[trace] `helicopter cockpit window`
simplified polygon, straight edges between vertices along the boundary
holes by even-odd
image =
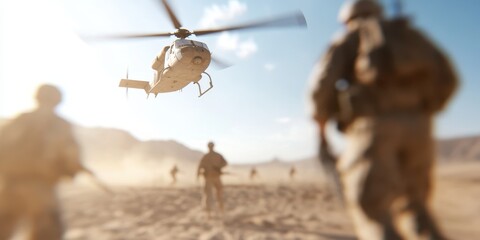
[[[208,50],[208,48],[206,44],[202,42],[192,40],[182,39],[179,39],[174,42],[175,48],[180,48],[186,46],[197,46],[202,47]]]
[[[208,47],[205,43],[201,42],[196,42],[200,44],[201,44],[202,47],[208,50]]]
[[[208,48],[206,44],[202,42],[190,40],[192,45],[204,48],[208,50]]]
[[[179,39],[175,41],[175,47],[178,48],[188,45],[191,45],[190,40],[183,39]]]

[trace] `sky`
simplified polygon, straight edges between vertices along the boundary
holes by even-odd
[[[0,117],[9,118],[34,107],[33,93],[41,83],[51,83],[59,86],[64,94],[64,100],[58,111],[61,115],[75,124],[88,127],[106,127],[126,130],[140,140],[175,140],[193,149],[205,151],[207,141],[215,141],[217,148],[230,162],[241,163],[264,161],[273,159],[296,160],[313,156],[316,151],[316,128],[310,118],[309,107],[310,75],[312,67],[326,49],[333,38],[345,29],[336,19],[342,0],[170,0],[171,5],[183,26],[191,30],[222,26],[271,17],[297,10],[303,11],[309,28],[287,28],[232,32],[190,38],[207,43],[214,56],[233,64],[230,68],[220,70],[211,65],[206,71],[212,76],[214,88],[199,99],[196,86],[190,84],[180,92],[161,94],[147,99],[143,91],[130,89],[127,96],[125,89],[118,87],[119,80],[125,77],[127,70],[130,78],[150,81],[153,77],[151,63],[164,46],[170,45],[174,38],[127,40],[88,44],[78,35],[98,35],[112,33],[145,33],[173,31],[173,27],[159,0],[0,0]],[[480,134],[479,94],[480,84],[476,76],[479,66],[480,44],[480,2],[469,0],[447,1],[421,1],[405,0],[405,13],[413,17],[415,24],[433,38],[451,57],[461,77],[462,85],[449,108],[439,116],[436,128],[438,137],[445,138]],[[383,0],[385,7],[389,13],[392,1]],[[334,134],[334,141],[341,143],[340,135]],[[207,81],[201,82],[206,88]]]

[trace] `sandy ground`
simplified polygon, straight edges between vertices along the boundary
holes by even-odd
[[[74,187],[62,190],[64,215],[68,228],[66,239],[71,240],[90,239],[94,240],[149,239],[272,239],[321,239],[351,240],[355,239],[352,227],[342,205],[337,202],[335,196],[325,191],[322,184],[304,183],[284,184],[278,185],[265,185],[261,184],[243,185],[227,185],[225,192],[226,204],[226,215],[222,218],[218,216],[211,220],[207,219],[201,207],[201,191],[200,186],[169,187],[165,186],[151,187],[117,187],[114,194],[106,194],[97,189],[89,189]],[[447,234],[453,239],[471,240],[480,239],[480,164],[470,164],[470,165],[442,167],[438,173],[437,189],[434,200],[434,207]]]

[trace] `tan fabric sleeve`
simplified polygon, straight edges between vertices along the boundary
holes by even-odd
[[[219,166],[221,168],[225,167],[228,164],[224,157],[220,154],[218,154]]]
[[[200,176],[202,173],[202,168],[203,170],[204,171],[206,155],[201,158],[203,159],[201,159],[197,169],[197,176]]]
[[[438,50],[436,55],[438,67],[439,72],[436,78],[436,89],[434,108],[433,110],[436,112],[443,110],[448,102],[455,92],[458,87],[459,83],[458,76],[453,66],[445,54]]]
[[[64,127],[64,146],[60,153],[61,155],[60,159],[62,160],[63,170],[65,175],[69,176],[73,176],[77,173],[83,170],[83,166],[81,160],[81,152],[80,147],[74,136],[71,126],[67,123]]]
[[[314,84],[314,88],[312,94],[312,98],[314,106],[314,110],[313,117],[319,121],[325,121],[333,117],[338,111],[338,107],[336,86],[336,82],[339,80],[347,77],[349,70],[352,66],[354,57],[356,53],[356,49],[354,45],[355,37],[356,36],[356,43],[358,46],[358,35],[349,34],[344,38],[339,41],[333,43],[329,48],[327,52],[323,57],[314,67],[311,80]]]

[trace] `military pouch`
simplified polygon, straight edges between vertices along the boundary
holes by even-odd
[[[346,85],[344,83],[337,84],[338,97],[337,101],[339,106],[338,121],[338,126],[337,126],[340,131],[344,131],[353,120],[358,117],[365,116],[370,116],[376,113],[376,108],[375,103],[373,95],[374,91],[372,90],[370,86],[361,85],[361,84]],[[344,79],[339,81],[345,81]],[[345,85],[340,87],[339,85]]]

